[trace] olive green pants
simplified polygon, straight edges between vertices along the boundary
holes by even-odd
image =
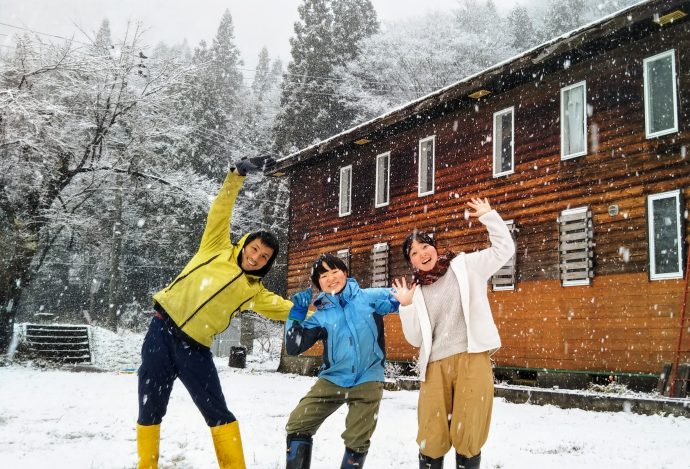
[[[286,428],[287,434],[299,434],[314,435],[326,418],[344,404],[348,405],[348,411],[345,424],[345,430],[341,435],[347,448],[363,454],[368,451],[370,444],[370,439],[376,427],[378,412],[383,393],[383,382],[367,382],[350,388],[340,387],[324,379],[318,379],[308,393],[302,398],[297,406],[290,414]]]
[[[423,455],[433,458],[438,458],[446,454],[452,445],[460,455],[471,457],[477,455],[488,438],[493,402],[493,373],[488,353],[461,353],[428,364],[426,372],[426,378],[420,388],[418,410],[418,431],[417,442]]]

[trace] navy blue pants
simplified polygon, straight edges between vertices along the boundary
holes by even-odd
[[[227,407],[210,349],[185,336],[169,318],[162,319],[156,316],[152,319],[142,347],[142,363],[138,372],[138,386],[139,408],[138,425],[151,425],[160,424],[166,412],[174,381],[178,376],[189,392],[194,402],[209,426],[216,426],[230,423],[237,420]]]

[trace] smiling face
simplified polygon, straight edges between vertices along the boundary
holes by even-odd
[[[274,251],[273,249],[265,245],[259,238],[255,238],[250,243],[246,244],[242,250],[242,259],[241,266],[244,271],[256,271],[262,269],[268,263],[272,256]]]
[[[331,268],[324,262],[322,265],[324,272],[320,274],[318,280],[320,290],[332,294],[337,294],[345,287],[347,279],[346,273],[339,269],[335,268]]]
[[[414,240],[411,245],[409,255],[410,262],[413,267],[421,271],[429,271],[434,268],[438,259],[438,254],[436,248],[432,245]]]

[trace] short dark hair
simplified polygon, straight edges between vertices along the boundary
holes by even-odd
[[[433,238],[430,234],[420,231],[415,230],[406,237],[403,243],[402,248],[403,255],[405,259],[408,264],[410,263],[410,255],[409,255],[413,241],[417,241],[419,243],[428,244],[435,247],[435,242]]]
[[[320,291],[319,279],[321,274],[325,273],[327,269],[322,265],[326,264],[330,269],[337,269],[343,271],[348,276],[348,268],[342,259],[330,253],[320,255],[314,262],[311,271],[311,280],[313,285]]]
[[[271,257],[264,267],[256,271],[251,271],[250,274],[262,277],[268,274],[279,253],[279,242],[276,236],[271,232],[260,230],[249,234],[246,239],[243,246],[247,246],[252,240],[258,239],[267,247],[273,250],[273,253]],[[238,261],[241,266],[241,251],[238,255]]]

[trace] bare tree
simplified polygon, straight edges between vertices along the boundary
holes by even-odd
[[[169,57],[158,61],[147,58],[144,53],[140,26],[130,28],[120,43],[112,44],[100,35],[91,47],[80,47],[72,42],[52,44],[28,36],[18,37],[13,57],[0,58],[0,282],[0,350],[5,350],[21,293],[40,266],[52,244],[64,231],[73,229],[82,210],[105,183],[119,183],[122,191],[127,181],[146,180],[151,184],[176,189],[177,197],[192,201],[205,209],[210,184],[186,168],[176,166],[174,151],[186,134],[183,123],[177,122],[171,108],[173,90],[190,70]]]

